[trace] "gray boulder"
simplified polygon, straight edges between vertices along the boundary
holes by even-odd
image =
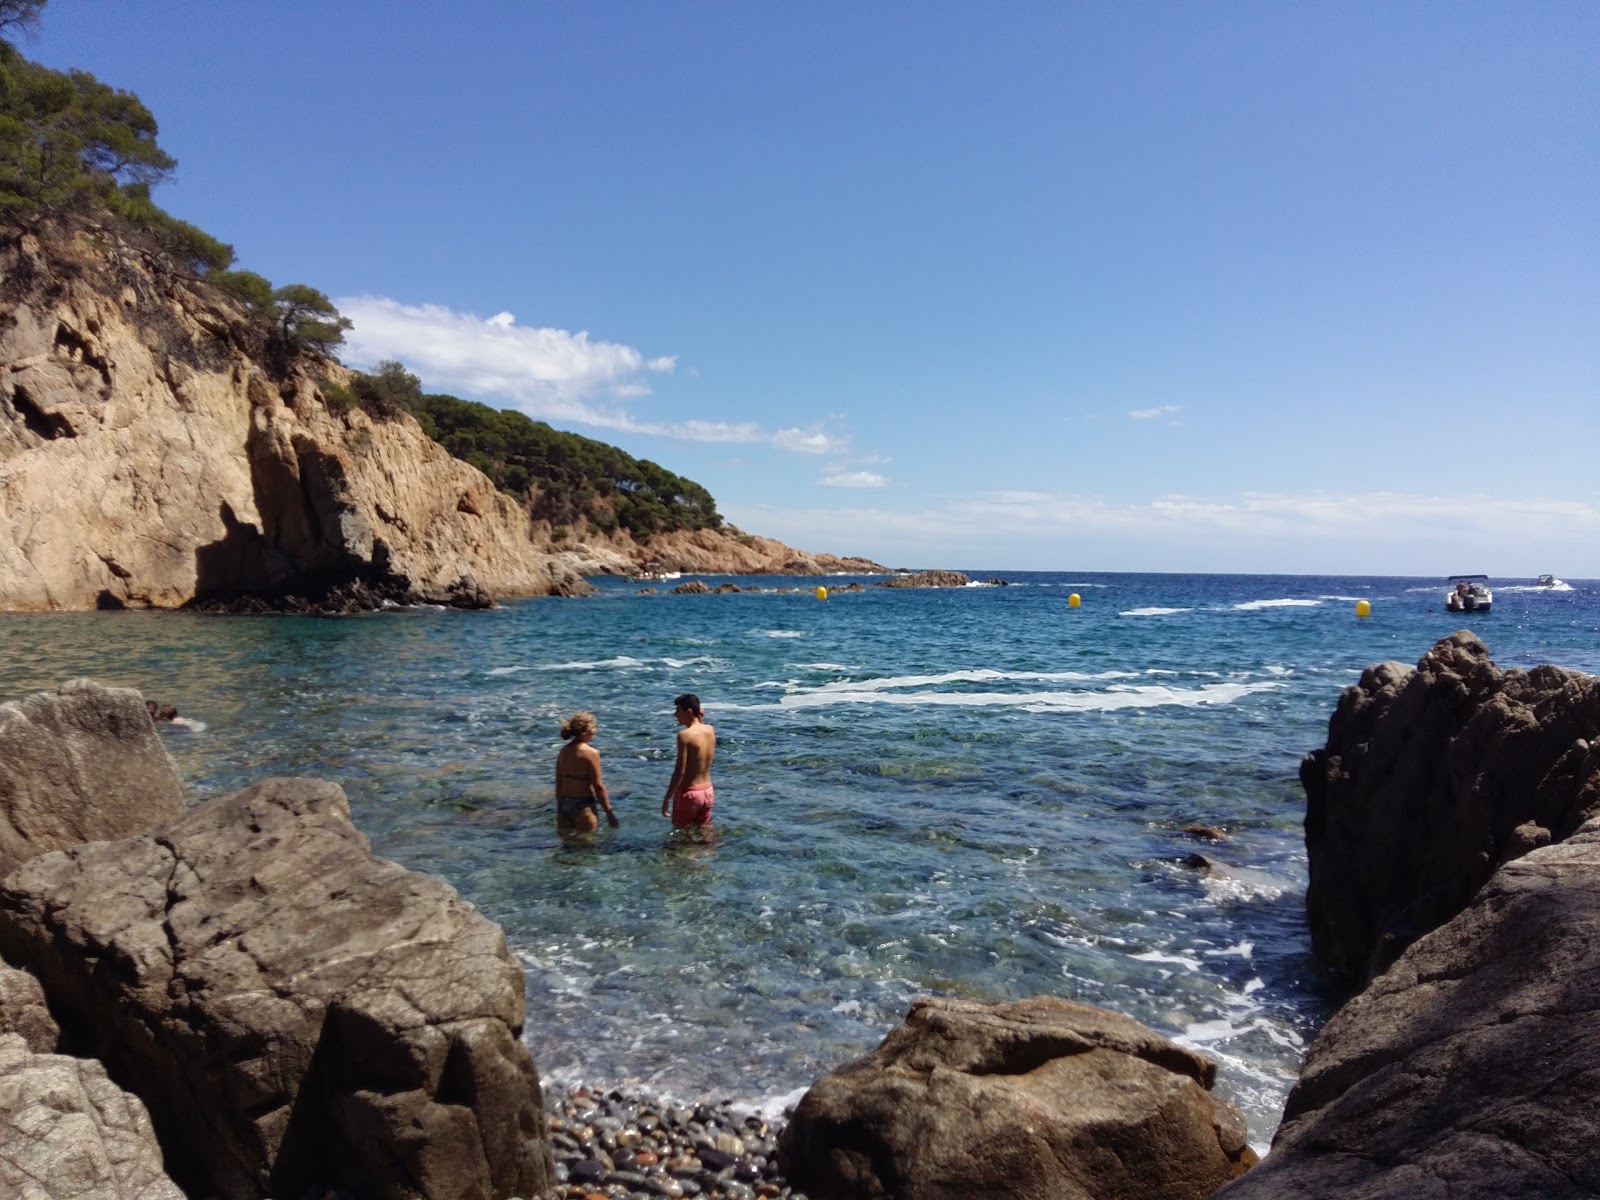
[[[185,1200],[182,1193],[163,1170],[161,1152],[143,1104],[111,1082],[99,1062],[31,1051],[18,1033],[0,1033],[0,1195],[19,1200]]]
[[[1389,964],[1412,941],[1460,912],[1500,864],[1551,840],[1565,838],[1600,809],[1600,679],[1545,664],[1528,670],[1500,670],[1479,638],[1464,630],[1441,640],[1412,669],[1396,662],[1373,665],[1338,700],[1325,747],[1306,756],[1299,774],[1307,797],[1306,834],[1310,873],[1306,905],[1314,950],[1336,984],[1354,991]]]
[[[38,982],[31,974],[0,962],[0,1034],[14,1033],[22,1037],[28,1049],[39,1054],[52,1053],[58,1048],[60,1029],[49,1012],[43,991]]]
[[[63,1029],[63,1045],[96,1056],[146,1102],[167,1153],[168,1171],[191,1193],[229,1198],[296,1197],[332,1185],[374,1200],[531,1196],[550,1184],[552,1168],[538,1080],[523,1042],[523,976],[498,929],[442,882],[375,857],[352,825],[344,792],[321,781],[278,778],[190,810],[144,836],[35,857],[0,884],[0,954],[37,972]]]
[[[90,841],[125,838],[179,813],[183,803],[180,779],[156,732],[141,694],[133,689],[105,688],[86,678],[67,682],[54,693],[35,693],[16,703],[0,704],[0,878],[33,855]]]
[[[1318,1200],[1333,1196],[1381,1200],[1575,1200],[1600,1195],[1600,1160],[1593,1151],[1600,1122],[1600,909],[1600,822],[1591,822],[1564,842],[1537,849],[1501,867],[1466,910],[1410,947],[1393,966],[1338,1012],[1318,1036],[1289,1102],[1271,1153],[1258,1168],[1217,1194],[1227,1200]]]
[[[1047,996],[1017,1002],[985,1003],[952,999],[920,999],[876,1051],[821,1078],[799,1103],[779,1143],[780,1162],[790,1182],[816,1200],[970,1200],[975,1197],[1011,1200],[1202,1200],[1255,1162],[1240,1113],[1210,1093],[1216,1065],[1120,1014]]]

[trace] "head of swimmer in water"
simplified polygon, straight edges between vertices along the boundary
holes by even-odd
[[[581,741],[593,736],[597,728],[596,718],[592,712],[581,711],[573,714],[563,722],[560,728],[560,734],[563,740],[576,740]]]

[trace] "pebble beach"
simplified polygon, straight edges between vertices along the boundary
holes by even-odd
[[[782,1126],[725,1101],[716,1105],[665,1103],[617,1089],[605,1092],[579,1086],[547,1101],[551,1143],[555,1155],[557,1184],[543,1200],[643,1200],[662,1197],[706,1197],[712,1200],[752,1200],[756,1197],[805,1200],[805,1194],[789,1188],[777,1171],[776,1159],[777,1138]]]

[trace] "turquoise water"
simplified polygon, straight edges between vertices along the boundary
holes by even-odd
[[[528,1040],[547,1081],[621,1083],[679,1096],[774,1102],[878,1042],[918,994],[997,998],[1049,993],[1121,1010],[1220,1059],[1219,1090],[1245,1109],[1257,1144],[1268,1140],[1305,1048],[1329,1010],[1317,986],[1301,915],[1305,876],[1298,760],[1321,742],[1340,689],[1381,658],[1413,662],[1437,637],[1469,624],[1505,667],[1547,661],[1600,673],[1600,584],[1552,591],[1500,580],[1489,616],[1444,613],[1440,580],[1009,573],[1016,586],[831,595],[792,594],[642,595],[614,580],[588,601],[526,601],[483,613],[409,611],[335,620],[124,613],[1,617],[0,700],[86,675],[174,704],[201,728],[162,731],[196,799],[277,774],[316,775],[341,782],[378,853],[445,878],[500,924],[528,972]],[[586,845],[563,845],[554,834],[552,774],[559,718],[581,707],[599,714],[597,745],[622,824]],[[671,836],[658,812],[674,748],[673,694],[698,691],[719,734],[715,842]],[[1231,879],[1204,879],[1179,863],[1197,849],[1232,866]],[[1224,827],[1229,840],[1213,847],[1179,832],[1190,823]],[[1354,617],[1358,598],[1373,602],[1371,619]]]

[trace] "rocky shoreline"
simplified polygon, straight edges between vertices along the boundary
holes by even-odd
[[[616,1087],[545,1093],[527,1045],[525,979],[500,930],[443,881],[374,856],[338,786],[312,779],[272,779],[190,808],[140,694],[79,680],[0,708],[0,1191],[51,1200],[89,1194],[239,1200],[645,1200],[649,1198],[995,1200],[1318,1200],[1326,1195],[1579,1198],[1600,1195],[1592,1132],[1600,1126],[1600,915],[1600,679],[1550,666],[1502,671],[1474,635],[1443,638],[1415,666],[1375,664],[1339,699],[1325,746],[1306,756],[1308,910],[1317,957],[1357,992],[1315,1039],[1266,1160],[1258,1165],[1239,1111],[1213,1093],[1218,1064],[1117,1013],[1044,995],[1008,1002],[922,997],[874,1051],[823,1074],[781,1119],[724,1102],[684,1103]]]
[[[576,1087],[557,1097],[546,1096],[557,1184],[541,1200],[657,1200],[661,1197],[715,1200],[751,1200],[755,1197],[806,1200],[805,1194],[789,1188],[779,1171],[776,1158],[781,1123],[770,1123],[758,1113],[735,1108],[730,1102],[687,1104],[662,1101],[634,1092]]]

